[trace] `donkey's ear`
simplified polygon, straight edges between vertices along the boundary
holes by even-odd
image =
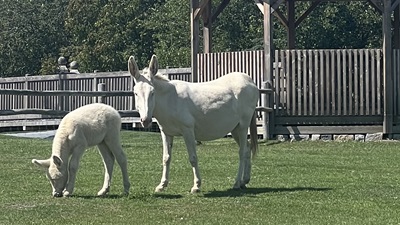
[[[53,163],[58,167],[62,167],[61,166],[63,162],[58,156],[52,156]]]
[[[157,74],[158,70],[158,61],[156,55],[153,55],[150,62],[149,67],[149,68],[151,75],[153,75]]]
[[[128,62],[128,69],[131,75],[132,76],[136,79],[138,79],[140,76],[139,70],[136,62],[134,58],[134,56],[130,56]]]
[[[32,159],[32,163],[41,167],[48,168],[50,165],[50,161],[49,159],[43,160]]]

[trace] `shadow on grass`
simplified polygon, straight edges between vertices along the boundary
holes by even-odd
[[[283,143],[282,141],[273,141],[259,140],[258,143],[259,145],[263,145],[268,146],[275,145]]]
[[[100,198],[109,199],[116,199],[129,197],[125,195],[111,194],[109,195],[102,196],[90,195],[73,195],[67,198],[73,198],[90,199],[102,199]]]
[[[183,197],[182,195],[176,194],[159,194],[155,193],[157,194],[141,194],[137,195],[131,194],[127,196],[125,195],[121,195],[115,194],[103,196],[87,195],[73,195],[67,198],[88,199],[118,199],[122,198],[137,199],[147,199],[151,198],[170,199],[178,199]]]
[[[156,193],[152,195],[156,198],[165,199],[178,199],[183,197],[182,195],[178,194],[160,194]]]
[[[288,192],[309,191],[329,191],[333,189],[331,188],[324,188],[304,187],[282,188],[272,188],[268,187],[266,188],[248,188],[239,190],[235,189],[229,189],[225,191],[211,191],[207,193],[204,194],[204,197],[210,198],[225,197],[232,197],[249,196],[261,194],[266,193]]]

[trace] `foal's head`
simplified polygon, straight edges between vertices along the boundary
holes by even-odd
[[[63,192],[65,188],[67,183],[68,177],[67,171],[63,172],[61,168],[63,163],[61,159],[57,156],[53,156],[49,159],[43,160],[39,160],[33,159],[32,162],[33,163],[46,169],[46,176],[49,180],[51,184],[52,188],[52,195],[55,197],[61,197],[63,196]]]
[[[158,68],[158,63],[157,56],[153,55],[150,62],[149,67],[144,69],[141,75],[136,62],[133,56],[130,56],[128,63],[128,69],[131,75],[134,79],[135,83],[133,90],[135,98],[135,102],[136,108],[139,112],[141,120],[142,127],[149,127],[152,122],[152,116],[155,105],[155,96],[154,91],[155,93],[154,87],[152,81],[153,77],[157,74]]]

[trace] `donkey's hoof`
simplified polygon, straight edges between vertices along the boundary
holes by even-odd
[[[155,192],[157,193],[162,192],[166,189],[162,186],[158,186],[155,188]]]
[[[98,195],[99,197],[107,195],[109,192],[109,188],[105,188],[107,189],[102,189],[97,193],[97,197]]]

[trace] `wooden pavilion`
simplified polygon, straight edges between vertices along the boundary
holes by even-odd
[[[383,44],[381,49],[336,49],[320,50],[316,49],[304,50],[295,49],[295,40],[296,28],[321,2],[332,2],[327,0],[256,0],[255,4],[262,10],[264,17],[264,50],[257,52],[211,53],[212,39],[212,25],[216,18],[230,2],[230,0],[222,0],[217,7],[213,10],[211,0],[191,0],[191,43],[192,82],[199,82],[213,79],[233,70],[239,70],[249,73],[260,87],[262,82],[266,82],[275,92],[270,98],[269,105],[274,110],[270,115],[269,132],[270,136],[281,134],[360,134],[381,132],[389,136],[400,132],[400,98],[398,90],[400,86],[400,28],[400,11],[399,6],[400,0],[364,0],[365,4],[370,4],[372,8],[382,15],[382,26]],[[288,45],[286,50],[277,50],[273,49],[272,26],[273,19],[277,19],[287,28],[287,39]],[[310,7],[299,17],[295,18],[296,6],[297,1],[310,1]],[[202,30],[203,42],[203,53],[199,52],[200,19],[204,25]],[[286,12],[282,12],[278,6],[286,4]]]

